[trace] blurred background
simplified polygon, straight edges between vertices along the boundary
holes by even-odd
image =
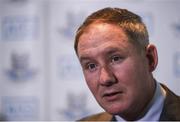
[[[142,17],[148,28],[151,43],[153,43],[157,46],[159,57],[159,63],[154,75],[157,81],[165,84],[173,91],[180,96],[180,13],[180,0],[0,0],[0,120],[75,120],[88,115],[103,111],[96,102],[85,83],[80,66],[74,51],[73,47],[75,32],[77,28],[89,14],[99,9],[106,7],[116,7],[125,8],[138,14]]]

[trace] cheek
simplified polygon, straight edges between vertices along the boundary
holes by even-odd
[[[97,74],[93,73],[95,74],[84,72],[85,79],[87,84],[89,88],[93,94],[96,94],[98,87],[98,81]]]
[[[127,91],[129,95],[136,94],[136,90],[137,92],[139,88],[142,84],[141,83],[141,81],[144,81],[144,78],[142,77],[144,72],[141,68],[142,67],[138,64],[140,63],[132,62],[134,61],[130,59],[124,62],[124,63],[120,65],[115,67],[113,70],[115,75],[118,80],[119,84],[124,87]]]
[[[148,72],[146,66],[146,64],[140,60],[134,60],[130,58],[129,59],[125,61],[122,65],[116,67],[115,70],[116,75],[118,80],[120,83],[120,84],[124,85],[124,86],[126,89],[129,96],[131,96],[138,97],[141,93],[144,88],[142,87],[146,87],[146,81],[148,76]]]
[[[133,62],[129,61],[126,61],[121,64],[116,66],[114,66],[113,70],[115,75],[119,81],[120,82],[125,83],[123,84],[128,84],[132,82],[132,81],[136,79],[137,71],[135,67],[136,67]]]

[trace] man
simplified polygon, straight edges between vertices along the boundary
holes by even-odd
[[[127,121],[131,120],[140,121],[176,120],[180,120],[180,98],[169,90],[166,86],[157,82],[153,77],[152,73],[156,68],[158,61],[157,51],[154,45],[149,43],[148,33],[145,25],[139,16],[125,9],[113,8],[105,8],[90,15],[80,27],[77,32],[75,40],[75,50],[81,64],[87,84],[92,93],[99,104],[106,112],[101,113],[88,117],[82,119],[82,121],[110,121],[114,120],[121,121]]]

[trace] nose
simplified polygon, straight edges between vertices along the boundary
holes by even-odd
[[[113,73],[109,68],[105,67],[104,67],[102,68],[101,69],[100,74],[99,81],[102,86],[110,86],[116,83],[116,79]]]

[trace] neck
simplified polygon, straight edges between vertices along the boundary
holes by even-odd
[[[155,93],[156,85],[156,83],[154,79],[152,78],[151,82],[149,82],[149,89],[146,89],[147,94],[143,97],[143,100],[142,98],[138,104],[137,102],[138,106],[139,107],[135,107],[135,109],[131,109],[130,111],[123,115],[120,115],[121,117],[128,121],[135,121],[139,119],[145,115],[148,109],[148,105],[149,105]],[[146,91],[141,91],[144,92]]]

